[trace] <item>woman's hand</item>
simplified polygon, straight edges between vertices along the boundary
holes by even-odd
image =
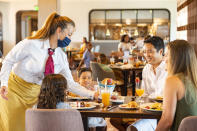
[[[8,100],[7,93],[8,93],[7,88],[6,86],[2,86],[0,90],[1,97],[6,100]]]

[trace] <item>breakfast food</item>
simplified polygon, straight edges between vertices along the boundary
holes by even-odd
[[[111,98],[113,100],[117,100],[118,98],[118,96],[112,95]]]
[[[138,104],[134,101],[129,102],[128,104],[124,104],[120,105],[120,107],[127,108],[137,108],[138,106]]]
[[[107,82],[107,85],[114,85],[115,83],[113,79],[111,78],[106,78],[101,82],[104,86]]]
[[[115,64],[119,66],[120,64],[120,66],[125,64],[121,62],[118,62]]]
[[[68,96],[75,97],[81,97],[73,93],[69,92],[68,91]]]
[[[147,109],[158,110],[162,110],[162,104],[160,103],[155,103],[149,106],[144,107]]]
[[[81,102],[79,103],[80,107],[90,107],[91,105],[89,103]]]
[[[156,99],[159,100],[163,100],[163,97],[161,96],[157,96]]]
[[[128,103],[128,107],[134,108],[138,107],[138,104],[134,101],[132,101]]]

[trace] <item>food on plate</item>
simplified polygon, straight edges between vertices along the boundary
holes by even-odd
[[[128,103],[128,106],[132,108],[134,108],[138,107],[138,104],[134,101],[132,101]]]
[[[106,79],[102,80],[101,84],[102,83],[104,86],[106,82],[108,86],[109,85],[115,85],[115,81],[111,78],[104,78]]]
[[[161,96],[157,96],[156,99],[161,100],[163,100],[163,97]]]
[[[121,62],[117,62],[116,65],[120,65],[120,66],[125,64]]]
[[[113,100],[124,100],[125,97],[123,96],[118,96],[112,95],[111,98]]]
[[[130,108],[137,108],[138,106],[138,104],[134,101],[132,101],[127,104],[122,104],[121,107]]]
[[[84,102],[77,102],[77,107],[89,107],[92,106],[88,103]]]
[[[117,100],[118,98],[118,96],[112,95],[111,98],[113,100]]]
[[[80,107],[85,107],[85,102],[80,102]]]
[[[68,96],[75,97],[80,97],[80,96],[70,92],[68,92]]]
[[[147,109],[158,110],[162,110],[162,104],[160,103],[155,103],[149,106],[144,107]]]

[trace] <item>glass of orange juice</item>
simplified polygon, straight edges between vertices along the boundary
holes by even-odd
[[[104,107],[108,107],[110,104],[110,92],[105,90],[106,91],[102,92],[101,97],[102,95],[102,102]]]
[[[136,81],[135,79],[136,85],[136,93],[139,97],[139,101],[140,103],[143,102],[141,96],[142,98],[143,93],[144,95],[144,89],[142,85],[141,87],[141,82],[139,78],[140,77],[136,77]]]
[[[144,89],[136,89],[136,94],[141,97],[144,93]]]

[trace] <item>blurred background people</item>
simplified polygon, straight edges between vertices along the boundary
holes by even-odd
[[[144,35],[140,34],[142,35],[138,35],[140,36],[136,39],[136,43],[138,50],[141,50],[143,48],[144,42],[145,38],[144,40]]]
[[[86,37],[83,37],[83,41],[81,45],[80,44],[80,48],[79,55],[80,53],[80,58],[82,58],[84,51],[85,53],[86,47],[86,46],[88,42]]]
[[[122,56],[127,55],[128,55],[131,48],[130,39],[128,35],[126,34],[122,36],[120,42],[118,46],[118,50],[121,54]]]
[[[84,63],[86,68],[90,68],[90,61],[94,60],[94,58],[95,58],[93,53],[91,52],[92,46],[92,45],[89,41],[86,46],[86,50],[83,54],[83,57],[79,64],[79,67],[78,65],[77,70],[81,70],[80,69],[83,65]]]

